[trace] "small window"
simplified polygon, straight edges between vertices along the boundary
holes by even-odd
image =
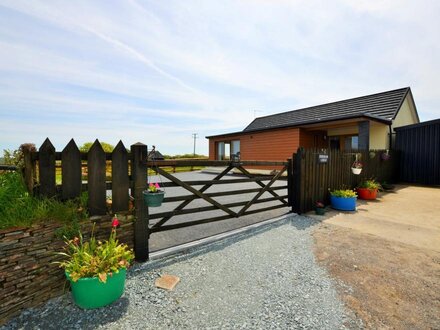
[[[231,155],[236,155],[240,153],[240,140],[235,140],[231,142]]]
[[[358,136],[348,136],[346,137],[345,138],[345,144],[344,146],[346,150],[354,149],[352,150],[358,150]]]
[[[217,160],[224,160],[225,156],[225,143],[223,142],[217,142]]]

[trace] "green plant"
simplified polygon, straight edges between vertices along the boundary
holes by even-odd
[[[367,179],[369,180],[362,181],[358,186],[358,188],[365,188],[370,190],[374,190],[382,188],[381,187],[380,183],[377,182],[373,179]]]
[[[94,227],[89,241],[85,242],[82,234],[70,240],[66,240],[65,252],[57,253],[67,258],[65,261],[59,262],[60,267],[64,269],[69,275],[73,282],[85,277],[98,277],[100,282],[106,283],[107,275],[112,276],[113,273],[117,273],[121,268],[127,268],[134,257],[133,251],[129,249],[126,244],[120,244],[116,238],[116,228],[120,225],[116,215],[112,222],[112,228],[109,239],[103,242],[97,241],[94,235]]]
[[[3,152],[3,158],[4,164],[17,166],[19,168],[23,168],[24,166],[24,149],[28,149],[31,151],[36,151],[36,148],[34,144],[30,143],[26,143],[21,145],[20,145],[19,149],[15,150],[4,149]]]
[[[66,230],[66,233],[60,233],[60,235],[66,234],[71,228],[76,229],[75,223],[87,217],[86,205],[87,203],[87,195],[81,195],[79,199],[62,202],[54,198],[37,198],[28,193],[22,177],[19,172],[5,172],[0,175],[0,229],[18,226],[29,226],[35,223],[43,221],[56,221],[64,224],[64,228],[59,230]]]
[[[147,189],[149,193],[156,193],[160,191],[160,187],[158,183],[150,183]]]
[[[112,152],[114,148],[114,146],[108,143],[104,142],[100,142],[101,145],[105,153],[106,152]],[[87,142],[80,146],[79,149],[82,152],[88,152],[94,142]]]
[[[339,189],[341,190],[336,190],[330,191],[330,194],[335,197],[348,198],[358,197],[355,191],[348,189]]]

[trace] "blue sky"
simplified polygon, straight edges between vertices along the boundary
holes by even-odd
[[[166,154],[189,153],[193,150],[192,133],[198,133],[197,152],[207,154],[208,146],[205,136],[241,130],[256,116],[260,116],[408,86],[412,88],[421,120],[440,118],[440,15],[440,1],[354,1],[350,0],[322,1],[307,0],[301,1],[147,1],[135,0],[113,1],[40,1],[0,0],[0,149],[15,149],[22,143],[31,142],[39,146],[47,136],[60,151],[72,137],[80,144],[97,139],[115,144],[121,139],[127,146],[138,141],[153,145]]]

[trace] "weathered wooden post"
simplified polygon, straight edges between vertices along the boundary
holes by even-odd
[[[134,247],[135,257],[137,261],[143,262],[149,260],[149,248],[148,244],[149,234],[149,224],[148,209],[143,200],[143,192],[147,187],[147,157],[148,153],[147,146],[141,143],[137,143],[131,146],[131,152],[132,156],[131,160],[132,190],[135,200],[135,211],[134,240]]]
[[[39,176],[40,180],[39,187],[39,195],[46,197],[52,197],[56,195],[56,171],[55,164],[56,160],[55,155],[55,148],[47,137],[46,139],[39,149]]]
[[[287,187],[288,195],[288,204],[291,208],[291,211],[294,212],[293,192],[293,183],[294,185],[293,178],[293,162],[295,155],[294,153],[292,157],[292,158],[287,160],[287,179],[288,189]]]
[[[106,155],[99,141],[95,140],[89,151],[87,156],[88,178],[88,199],[89,215],[105,215],[107,211],[106,200]]]
[[[302,166],[302,159],[304,151],[303,148],[300,147],[294,155],[293,176],[293,211],[299,214],[303,213],[303,191],[301,191],[302,183],[302,175],[301,170]]]
[[[34,183],[35,173],[35,161],[32,160],[32,152],[36,151],[35,145],[31,144],[24,144],[19,147],[21,148],[23,152],[24,162],[24,169],[23,167],[24,174],[24,178],[27,189],[30,194],[33,194]]]

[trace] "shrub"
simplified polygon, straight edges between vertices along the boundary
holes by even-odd
[[[331,195],[337,197],[348,198],[357,197],[357,195],[355,191],[348,189],[342,189],[338,190],[334,190],[330,192]]]
[[[29,194],[27,190],[23,179],[20,173],[16,172],[5,172],[0,175],[0,229],[18,226],[28,226],[41,221],[57,221],[63,223],[66,230],[70,230],[72,226],[75,227],[76,222],[87,217],[86,206],[87,200],[87,196],[82,196],[78,199],[65,202],[58,201],[54,198],[36,198]]]
[[[373,179],[369,179],[369,180],[362,181],[358,186],[358,188],[364,188],[372,190],[380,189],[381,187],[381,185]]]

